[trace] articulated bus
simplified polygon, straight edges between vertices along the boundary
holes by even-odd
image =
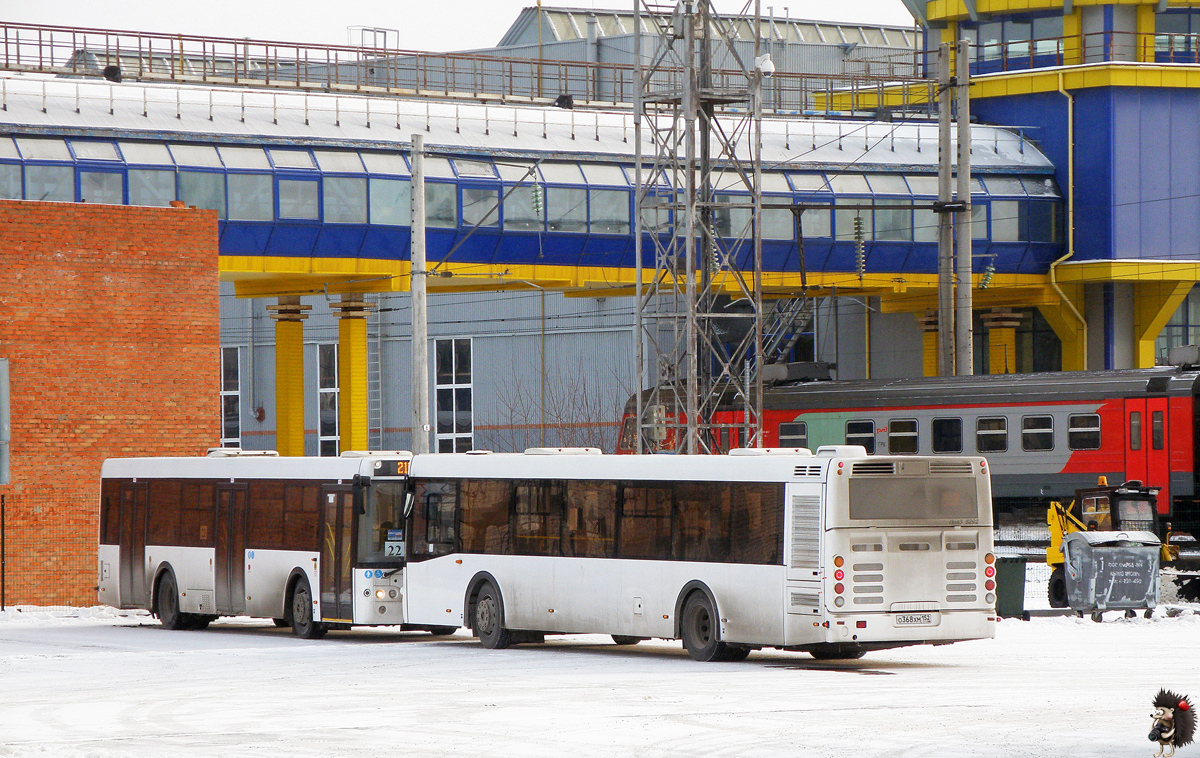
[[[543,640],[546,634],[609,634],[617,645],[653,638],[679,639],[695,660],[739,660],[760,647],[804,650],[819,658],[854,658],[874,649],[992,637],[996,625],[989,468],[981,457],[870,456],[859,446],[829,446],[813,454],[805,449],[743,450],[724,456],[608,456],[591,449],[533,449],[521,454],[463,453],[394,458],[373,454],[341,459],[147,459],[106,462],[101,601],[154,609],[169,627],[233,613],[285,620],[303,637],[351,624],[400,624],[439,632],[466,625],[488,649]],[[316,508],[303,524],[304,544],[294,537],[288,515],[292,487],[313,488]],[[270,545],[254,531],[261,518],[255,492],[279,491],[270,512],[283,514]],[[230,491],[244,491],[245,536],[225,536],[235,530]],[[180,546],[185,528],[199,535],[201,522],[216,532],[204,545]],[[165,509],[155,501],[159,490],[178,493]],[[155,523],[160,513],[179,529],[173,533]],[[145,518],[146,539],[129,536]],[[238,553],[245,555],[244,573],[235,576]],[[216,506],[195,508],[207,496]]]
[[[272,619],[304,638],[321,637],[329,628],[347,628],[352,624],[402,624],[402,575],[405,535],[402,511],[411,452],[351,454],[336,458],[297,458],[214,449],[207,457],[107,459],[102,468],[98,595],[101,602],[118,607],[151,609],[170,629],[203,628],[219,616],[245,615]],[[427,629],[439,634],[453,633],[457,625]]]

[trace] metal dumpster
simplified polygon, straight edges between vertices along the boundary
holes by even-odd
[[[1101,532],[1083,531],[1067,534],[1063,542],[1065,581],[1069,606],[1076,611],[1092,613],[1094,619],[1104,610],[1121,610],[1152,609],[1157,606],[1160,551],[1160,540],[1152,532]]]
[[[1027,559],[1023,556],[998,556],[996,564],[996,611],[998,616],[1006,618],[1024,618],[1024,600],[1026,565]]]

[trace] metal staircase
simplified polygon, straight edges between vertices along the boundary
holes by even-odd
[[[791,352],[798,340],[813,320],[815,313],[815,299],[806,297],[798,297],[778,300],[774,309],[766,315],[766,320],[763,327],[763,364],[786,363],[791,360]]]

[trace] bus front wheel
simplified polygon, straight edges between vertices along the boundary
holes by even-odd
[[[172,630],[178,630],[191,628],[190,615],[180,611],[178,589],[173,575],[169,571],[160,578],[157,593],[155,610],[164,628]]]
[[[325,626],[313,618],[313,606],[311,590],[306,579],[301,578],[297,583],[293,591],[291,604],[292,614],[292,628],[295,635],[304,639],[318,639],[324,636],[327,630]]]
[[[488,649],[500,649],[507,648],[511,643],[511,633],[503,627],[502,606],[501,596],[495,586],[490,582],[485,582],[480,589],[475,604],[473,629],[478,636],[483,646]]]
[[[729,647],[718,639],[718,625],[716,613],[711,602],[703,592],[698,591],[692,593],[685,602],[681,619],[681,633],[684,647],[694,660],[705,662],[729,660]]]

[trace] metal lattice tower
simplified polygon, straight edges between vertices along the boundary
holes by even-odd
[[[718,431],[741,427],[744,446],[761,445],[762,378],[758,369],[763,355],[761,209],[761,78],[774,70],[761,56],[761,33],[756,35],[754,61],[744,60],[735,46],[737,19],[717,15],[709,0],[680,0],[672,7],[635,0],[636,93],[634,102],[637,176],[636,204],[638,377],[652,388],[637,395],[638,451],[654,450],[672,429],[683,436],[676,448],[685,453],[712,452]],[[742,408],[742,423],[714,423],[714,411],[721,402]],[[751,0],[740,15],[762,29],[758,0]],[[649,40],[642,33],[644,22],[659,32]]]

